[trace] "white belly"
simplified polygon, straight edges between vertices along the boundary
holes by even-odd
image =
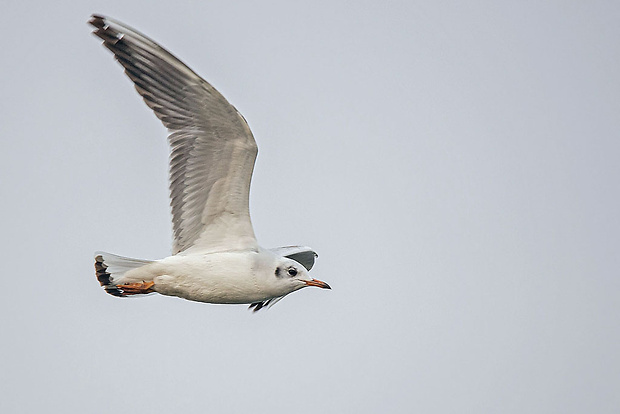
[[[214,253],[203,255],[173,256],[154,263],[150,267],[149,272],[155,276],[151,279],[155,282],[154,289],[161,294],[179,297],[195,301],[212,303],[231,304],[251,303],[268,299],[288,293],[276,291],[269,281],[271,270],[271,258],[261,253],[253,252],[235,252],[233,253]]]

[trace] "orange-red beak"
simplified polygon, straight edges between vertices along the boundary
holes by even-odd
[[[315,279],[313,279],[309,281],[308,280],[304,280],[307,286],[314,286],[326,289],[331,289],[331,287],[326,283],[322,281]]]

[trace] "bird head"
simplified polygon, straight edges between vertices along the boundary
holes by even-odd
[[[275,270],[274,275],[279,282],[277,283],[285,283],[290,286],[292,292],[308,286],[313,286],[325,289],[332,289],[327,283],[311,277],[308,270],[302,265],[294,260],[286,258],[282,258],[277,265]]]

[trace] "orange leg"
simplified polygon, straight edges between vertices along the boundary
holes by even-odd
[[[121,290],[123,294],[123,296],[139,294],[145,294],[154,292],[154,282],[150,281],[150,282],[135,283],[121,284],[117,285],[117,288]]]

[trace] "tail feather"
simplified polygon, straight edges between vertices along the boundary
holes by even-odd
[[[95,267],[97,279],[106,292],[114,296],[122,297],[129,296],[117,285],[122,284],[123,275],[130,270],[138,268],[150,263],[153,261],[129,258],[103,252],[95,252]]]

